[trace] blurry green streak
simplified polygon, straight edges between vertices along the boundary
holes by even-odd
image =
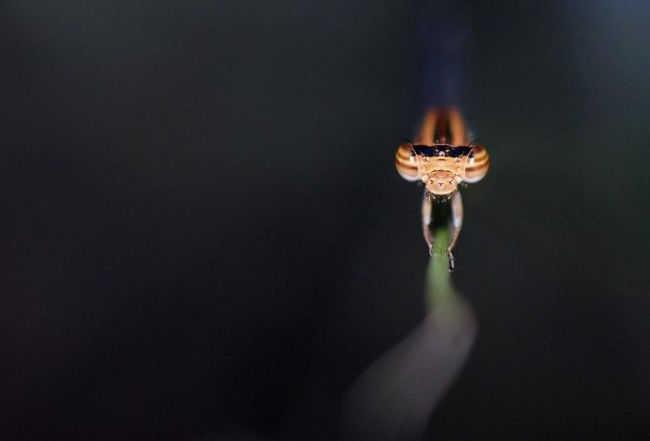
[[[449,389],[469,356],[475,340],[477,326],[473,310],[453,285],[449,270],[446,248],[450,233],[444,228],[435,229],[434,240],[434,251],[426,271],[425,299],[427,314],[419,326],[398,344],[378,358],[353,384],[346,400],[346,416],[344,434],[345,440],[400,441],[415,441],[422,438],[430,415]]]
[[[427,269],[425,287],[425,303],[427,311],[433,313],[433,312],[440,313],[438,318],[444,320],[457,318],[458,311],[454,306],[464,302],[458,291],[455,288],[451,278],[451,274],[448,269],[448,258],[446,252],[446,246],[449,240],[449,233],[447,229],[443,228],[437,228],[434,233],[434,252],[430,259]]]

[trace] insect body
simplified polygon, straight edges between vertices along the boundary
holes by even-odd
[[[459,183],[472,183],[480,181],[487,173],[489,166],[489,155],[484,147],[469,143],[467,130],[459,111],[455,109],[432,109],[426,113],[417,138],[413,143],[404,143],[398,148],[395,158],[395,163],[398,173],[406,180],[423,182],[425,187],[422,208],[422,221],[423,235],[432,255],[434,246],[429,227],[432,220],[432,199],[451,199],[452,229],[451,241],[446,248],[451,272],[454,268],[454,260],[452,251],[456,243],[462,226],[463,214],[462,200],[458,188]]]

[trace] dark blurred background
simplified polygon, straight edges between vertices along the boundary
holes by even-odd
[[[372,360],[405,337],[423,317],[423,278],[428,256],[419,228],[420,188],[401,179],[394,170],[393,154],[413,125],[408,51],[418,7],[415,1],[378,0],[314,1],[6,1],[0,6],[1,76],[1,135],[0,430],[0,439],[302,440],[337,439],[337,406],[348,385]],[[465,116],[493,159],[488,177],[464,190],[466,223],[456,252],[455,282],[475,308],[480,327],[476,346],[457,382],[429,422],[427,439],[587,439],[650,435],[650,323],[647,153],[650,103],[650,3],[641,1],[475,1],[468,2],[473,24],[473,67],[466,73]]]

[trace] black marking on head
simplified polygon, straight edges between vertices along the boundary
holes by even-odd
[[[417,154],[424,157],[431,157],[442,156],[454,158],[461,157],[469,155],[473,147],[467,146],[454,146],[447,144],[437,144],[433,146],[419,145],[412,145],[414,151]],[[443,155],[439,155],[442,151]]]

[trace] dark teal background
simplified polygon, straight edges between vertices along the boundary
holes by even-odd
[[[0,134],[0,346],[0,439],[41,439],[336,439],[336,406],[347,385],[376,357],[406,336],[423,316],[423,279],[428,257],[419,226],[420,188],[398,177],[392,155],[414,124],[408,51],[417,9],[414,1],[58,1],[8,1],[0,6]],[[650,320],[647,150],[650,137],[649,39],[650,5],[645,1],[471,1],[474,58],[465,78],[464,114],[493,161],[486,179],[463,190],[466,222],[456,251],[455,282],[475,307],[480,326],[476,347],[458,381],[430,421],[429,439],[591,439],[650,434]]]

